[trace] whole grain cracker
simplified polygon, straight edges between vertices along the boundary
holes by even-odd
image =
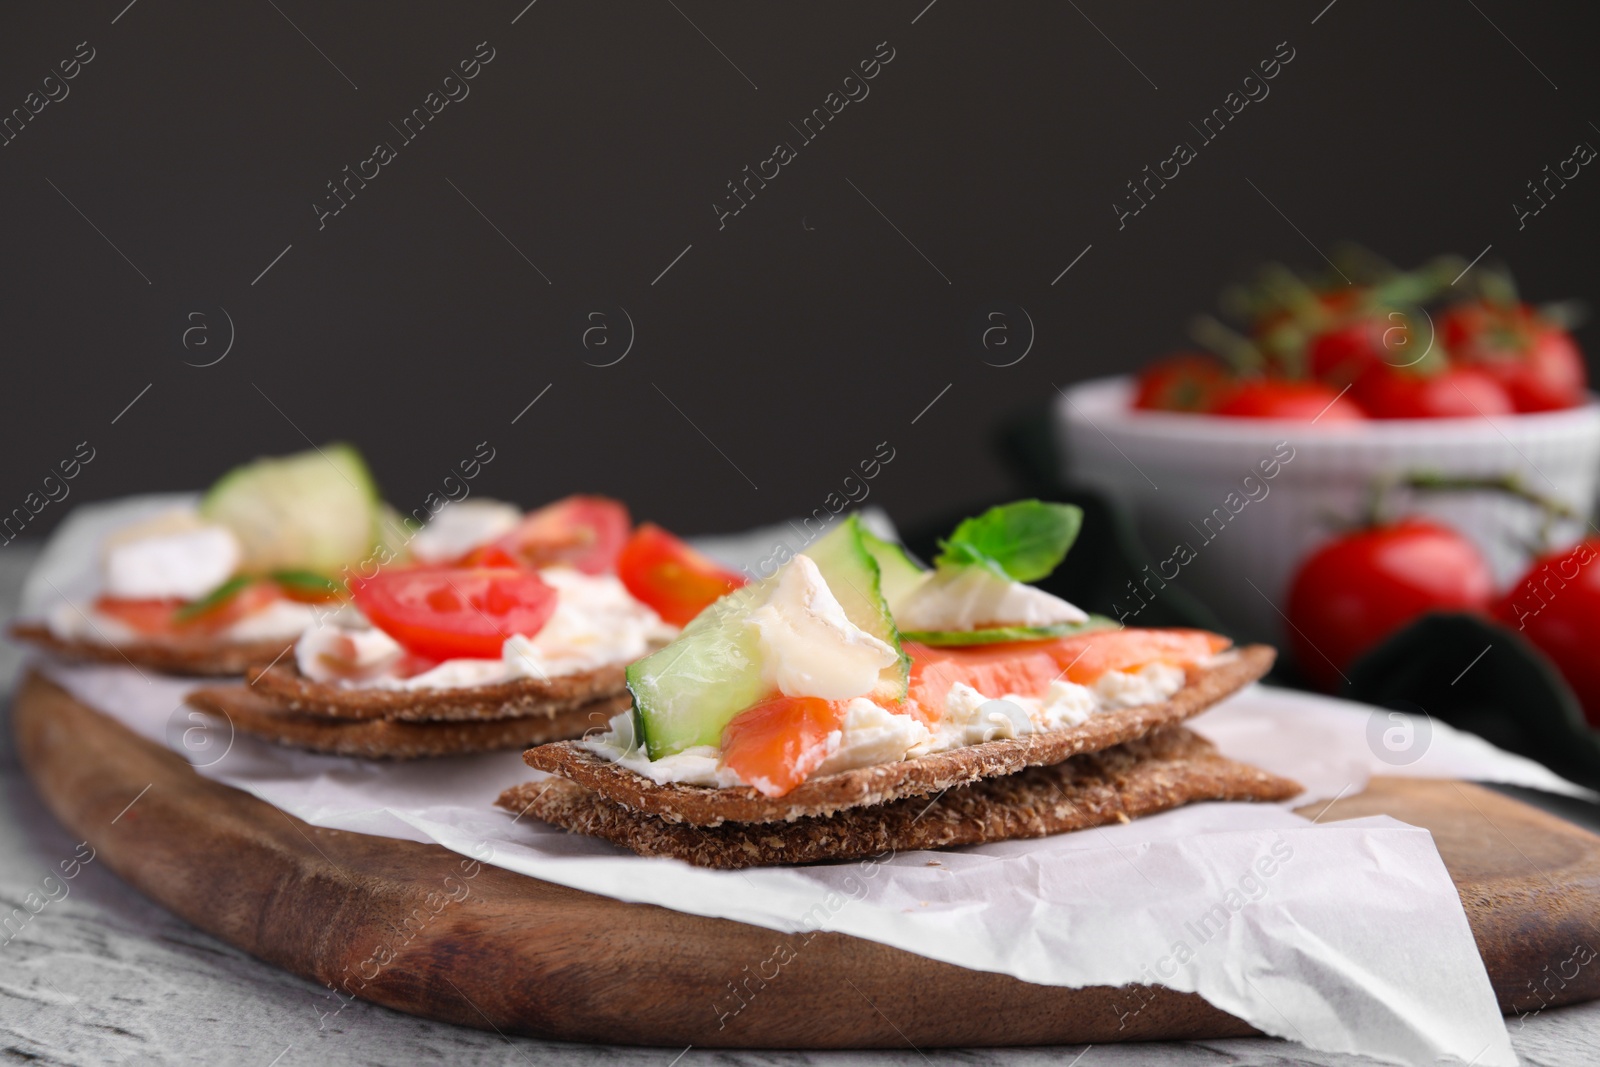
[[[252,641],[232,641],[214,636],[198,634],[167,638],[150,637],[122,643],[110,643],[80,638],[65,638],[57,635],[43,622],[14,623],[8,630],[11,637],[67,660],[133,666],[175,675],[205,677],[238,676],[253,668],[264,668],[280,658],[295,644],[295,638],[275,638]]]
[[[615,664],[584,672],[539,679],[521,678],[501,683],[447,688],[395,689],[335,685],[308,679],[294,664],[282,663],[266,669],[247,672],[252,687],[271,697],[279,708],[308,716],[338,720],[445,721],[488,720],[550,714],[625,695],[625,664]]]
[[[598,837],[645,856],[672,856],[699,866],[729,869],[858,859],[892,852],[961,846],[1048,835],[1120,822],[1202,800],[1285,801],[1303,791],[1297,783],[1220,756],[1209,742],[1181,726],[1169,726],[1112,748],[947,789],[932,799],[916,797],[778,824],[726,822],[713,828],[669,821],[625,807],[571,781],[556,777],[513,787],[498,797],[497,805],[518,815],[531,815],[572,832]]]
[[[564,738],[578,737],[592,729],[604,727],[609,718],[629,705],[626,693],[556,712],[514,718],[430,722],[371,720],[344,721],[299,715],[281,710],[273,699],[245,686],[199,688],[187,697],[190,706],[228,721],[236,731],[288,746],[323,753],[370,758],[407,759],[512,749]]]
[[[612,801],[638,811],[697,826],[716,826],[724,822],[765,823],[832,814],[846,809],[887,803],[904,797],[923,796],[983,778],[1012,774],[1028,766],[1055,764],[1070,757],[1134,740],[1154,729],[1188,719],[1268,672],[1276,653],[1268,646],[1247,646],[1216,657],[1206,666],[1188,669],[1185,686],[1164,703],[1098,712],[1082,725],[980,744],[905,760],[810,778],[782,797],[767,797],[752,787],[717,788],[682,784],[658,784],[572,741],[542,745],[523,754],[530,766],[574,781]]]

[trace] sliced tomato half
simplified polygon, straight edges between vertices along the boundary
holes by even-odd
[[[453,565],[472,568],[516,568],[522,566],[522,562],[498,543],[492,543],[475,549]]]
[[[623,547],[616,564],[617,574],[631,595],[656,611],[664,621],[676,626],[684,626],[705,608],[725,594],[747,583],[744,577],[723,567],[655,524],[646,523],[641,525]]]
[[[725,727],[722,737],[723,763],[764,795],[782,797],[803,781],[826,759],[828,734],[840,727],[847,702],[822,700],[818,698],[777,696],[744,710]]]
[[[508,559],[518,566],[534,569],[565,564],[589,575],[614,572],[618,556],[628,538],[631,528],[629,513],[623,504],[605,497],[574,495],[533,511],[511,532],[468,557],[468,562],[501,565]]]
[[[533,636],[546,624],[557,606],[558,593],[532,572],[514,568],[472,568],[420,567],[379,572],[374,578],[352,582],[354,601],[367,618],[412,654],[432,660],[459,658],[499,659],[505,639],[514,634]]]

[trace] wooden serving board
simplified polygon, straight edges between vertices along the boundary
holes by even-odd
[[[272,964],[354,996],[410,1013],[475,1027],[576,1041],[665,1045],[818,1048],[1051,1044],[1235,1036],[1255,1031],[1197,997],[1163,989],[1057,988],[961,968],[841,934],[802,937],[588,894],[464,859],[441,847],[314,827],[240,791],[199,776],[177,755],[130,732],[34,673],[16,695],[12,718],[20,759],[54,815],[132,885],[196,926]],[[1458,782],[1379,778],[1363,794],[1336,802],[1327,819],[1384,813],[1431,830],[1458,889],[1503,1011],[1519,1012],[1600,997],[1600,967],[1579,966],[1575,977],[1560,977],[1576,946],[1600,946],[1600,837],[1500,794]]]

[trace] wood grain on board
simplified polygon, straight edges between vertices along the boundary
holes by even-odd
[[[583,893],[476,862],[440,847],[314,827],[238,790],[199,776],[177,755],[137,736],[34,673],[18,689],[12,718],[19,756],[52,813],[132,885],[198,927],[274,965],[381,1005],[462,1025],[576,1041],[665,1045],[819,1048],[1049,1044],[1235,1036],[1255,1031],[1196,996],[1147,987],[1065,989],[962,968],[839,934],[794,935]],[[1475,786],[1450,781],[1375,779],[1364,794],[1339,800],[1322,819],[1383,813],[1430,829],[1458,888],[1503,1011],[1524,1011],[1600,997],[1600,966],[1563,967],[1578,945],[1600,947],[1600,838],[1529,806]]]

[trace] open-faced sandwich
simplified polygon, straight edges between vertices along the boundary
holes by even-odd
[[[1193,630],[1121,629],[1029,584],[1054,570],[1076,536],[1082,513],[1070,506],[1022,500],[965,521],[952,533],[930,571],[849,516],[769,579],[733,591],[694,618],[675,641],[628,667],[632,707],[585,739],[541,745],[524,753],[530,766],[556,775],[506,790],[498,806],[647,854],[726,868],[848,859],[892,850],[962,845],[1049,834],[1120,821],[1198,800],[1285,800],[1301,790],[1292,782],[1224,758],[1180,723],[1266,673],[1274,657],[1267,646],[1232,648],[1225,637]]]
[[[384,539],[384,510],[365,462],[353,447],[337,444],[287,457],[258,460],[225,474],[193,507],[177,507],[114,532],[100,547],[101,593],[87,603],[60,601],[43,618],[13,625],[12,636],[69,659],[122,663],[181,675],[234,675],[275,662],[339,595],[338,573],[372,555]]]
[[[447,506],[409,542],[411,561],[349,578],[350,603],[303,633],[283,662],[250,671],[246,685],[202,689],[188,699],[199,709],[228,718],[238,730],[298,747],[349,755],[402,758],[507,748],[580,735],[629,705],[624,673],[626,666],[673,639],[680,625],[743,581],[651,523],[634,530],[624,505],[601,497],[573,496],[524,515],[511,504],[471,500]]]

